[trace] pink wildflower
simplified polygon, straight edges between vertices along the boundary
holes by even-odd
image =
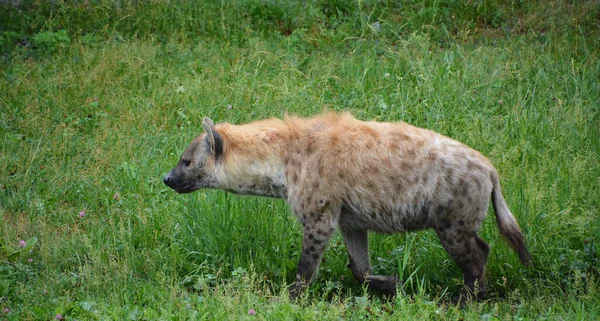
[[[24,240],[20,240],[19,245],[19,247],[25,247],[26,245],[26,241]]]
[[[80,211],[79,213],[79,217],[82,218],[84,217],[86,213],[84,212],[86,211]]]
[[[10,309],[9,308],[5,308],[3,311],[4,314],[8,314],[10,311]]]
[[[114,194],[113,197],[114,200],[119,201],[120,199],[120,195],[118,192]]]
[[[30,257],[27,261],[27,262],[32,263],[33,261],[32,257],[31,259]]]
[[[61,314],[57,314],[55,317],[55,319],[59,320],[63,320],[64,318]]]
[[[251,310],[248,310],[248,314],[251,315],[255,315],[256,313],[257,312],[253,309],[249,309]]]

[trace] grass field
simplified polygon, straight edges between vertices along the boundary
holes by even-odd
[[[600,320],[600,5],[599,1],[374,1],[311,0],[306,2],[254,0],[223,1],[139,2],[98,0],[78,2],[26,1],[20,5],[0,5],[0,320],[47,320],[62,317],[66,320],[431,320]],[[324,110],[350,111],[363,120],[404,121],[445,134],[478,149],[494,163],[500,174],[506,200],[521,225],[535,264],[525,269],[499,236],[491,209],[481,234],[492,246],[487,273],[489,300],[459,309],[448,304],[462,286],[460,270],[450,260],[432,231],[390,236],[371,235],[372,262],[376,273],[395,274],[403,281],[399,296],[391,301],[365,290],[352,279],[340,233],[331,240],[318,276],[303,301],[289,302],[286,286],[293,282],[301,241],[301,228],[283,201],[239,196],[215,190],[180,196],[162,184],[162,175],[173,167],[190,140],[201,131],[201,118],[208,115],[217,122],[240,123],[289,113],[309,116]]]

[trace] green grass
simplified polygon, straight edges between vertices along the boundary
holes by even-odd
[[[229,2],[150,2],[92,1],[73,4],[60,1],[26,3],[19,7],[0,4],[0,310],[0,320],[49,320],[60,314],[70,320],[242,319],[249,320],[401,319],[496,320],[600,320],[600,26],[598,1],[556,1],[530,3],[522,1],[318,1],[298,2],[242,0]],[[405,282],[397,299],[389,301],[365,290],[353,280],[339,233],[331,241],[318,277],[301,303],[288,302],[286,286],[292,282],[300,252],[301,229],[283,201],[238,196],[219,191],[202,191],[182,197],[163,185],[161,176],[173,167],[190,140],[201,131],[201,117],[236,123],[291,113],[308,116],[324,110],[349,110],[359,118],[386,121],[402,120],[446,134],[481,151],[495,164],[502,177],[504,195],[522,227],[535,265],[525,269],[500,238],[491,211],[481,234],[492,246],[487,273],[490,300],[460,309],[446,305],[462,284],[459,269],[451,262],[432,231],[391,236],[371,235],[372,262],[376,273],[397,274]]]

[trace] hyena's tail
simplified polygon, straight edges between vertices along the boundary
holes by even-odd
[[[523,235],[519,226],[515,218],[509,209],[505,200],[502,194],[499,179],[495,172],[491,175],[493,185],[492,198],[492,202],[500,232],[510,245],[518,254],[521,261],[524,265],[531,265],[531,257],[525,245]]]

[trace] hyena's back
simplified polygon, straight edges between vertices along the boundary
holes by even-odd
[[[478,152],[454,140],[431,131],[400,123],[361,122],[349,116],[338,116],[328,121],[318,120],[307,122],[304,135],[299,136],[298,146],[293,146],[303,159],[296,165],[299,169],[288,169],[290,180],[298,184],[298,190],[307,191],[311,194],[299,197],[308,198],[324,195],[332,202],[340,202],[343,208],[339,223],[381,232],[399,232],[433,227],[448,220],[477,229],[485,217],[492,189],[492,177],[497,174],[489,161]]]

